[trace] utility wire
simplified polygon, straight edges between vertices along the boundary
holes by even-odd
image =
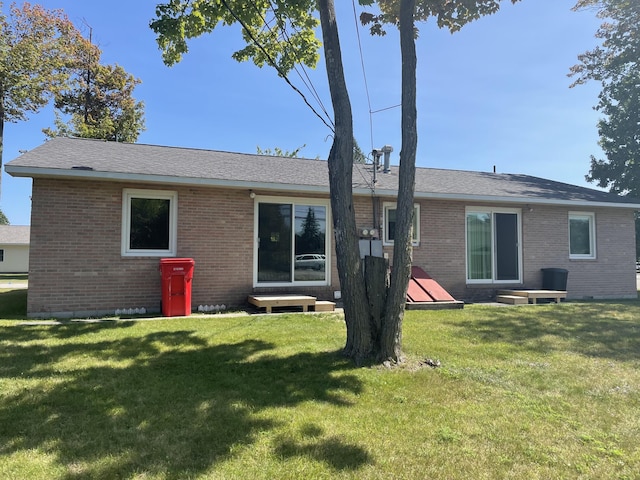
[[[271,66],[275,68],[280,75],[287,83],[291,88],[299,94],[307,105],[320,120],[334,133],[335,133],[334,127],[329,124],[316,110],[309,102],[305,96],[289,79],[286,74],[276,63],[272,57],[253,35],[248,27],[242,19],[231,8],[226,0],[220,0],[224,6],[231,14],[242,26],[253,43],[260,49],[267,59]]]
[[[398,105],[395,105],[387,107],[373,111],[369,112],[372,114],[381,112],[392,109],[397,108],[401,106],[401,104],[396,104]]]
[[[362,47],[358,22],[356,9],[355,0],[352,0],[352,4],[353,10],[355,27],[358,44],[360,58],[365,88],[369,111],[370,136],[371,146],[371,150],[375,149],[374,148],[373,137],[373,123],[371,105],[366,72]]]
[[[329,118],[332,125],[334,124],[329,114],[323,103],[321,98],[307,72],[307,68],[301,63],[294,64],[294,69],[302,81],[313,96],[316,101],[327,118]],[[286,23],[271,0],[268,0],[275,17],[277,25],[281,32],[283,37],[292,48],[293,53],[296,51],[291,42],[291,40],[285,27]],[[259,15],[262,15],[253,1],[252,4]],[[291,28],[297,32],[296,26],[291,20]],[[303,74],[300,73],[301,70]]]

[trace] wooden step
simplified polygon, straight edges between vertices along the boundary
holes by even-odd
[[[248,297],[248,302],[258,308],[265,308],[267,313],[272,313],[272,307],[302,307],[302,312],[307,312],[309,307],[313,307],[316,303],[316,297],[303,295],[252,295]]]
[[[528,304],[528,298],[523,296],[513,295],[496,295],[496,302],[502,303],[516,305]]]
[[[316,301],[314,306],[311,307],[314,308],[315,312],[330,312],[335,310],[335,302],[327,301]]]

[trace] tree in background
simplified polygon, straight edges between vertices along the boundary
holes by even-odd
[[[37,5],[32,6],[26,2],[20,7],[14,4],[10,8],[9,16],[0,13],[0,169],[2,165],[3,136],[5,122],[16,122],[26,120],[27,114],[39,111],[63,88],[78,60],[89,54],[94,48],[71,23],[61,10],[47,10]],[[4,5],[0,1],[0,8]]]
[[[125,71],[120,65],[99,65],[99,50],[96,55],[85,59],[85,63],[78,65],[67,88],[57,93],[55,99],[56,116],[55,129],[44,129],[43,131],[48,137],[63,136],[72,136],[135,143],[144,128],[144,104],[135,100],[132,95],[135,88],[141,81]],[[65,123],[58,111],[71,118]]]
[[[381,32],[385,23],[393,23],[400,28],[402,65],[402,140],[394,260],[389,292],[386,298],[383,318],[373,312],[373,307],[363,300],[367,298],[365,278],[360,257],[353,204],[352,177],[355,149],[351,105],[344,75],[335,8],[333,0],[255,0],[249,9],[240,0],[202,1],[177,0],[156,6],[156,18],[150,25],[156,34],[166,64],[173,65],[188,51],[187,40],[213,31],[217,25],[239,23],[247,46],[231,55],[238,60],[252,59],[257,66],[272,65],[284,79],[294,65],[301,64],[312,67],[316,64],[321,41],[314,36],[318,22],[314,15],[319,13],[327,75],[333,108],[333,142],[328,159],[331,204],[338,270],[344,306],[347,336],[344,354],[359,364],[369,361],[401,361],[401,329],[410,267],[415,161],[417,142],[415,29],[414,21],[436,16],[439,25],[454,31],[470,21],[498,10],[500,0],[418,0],[359,0],[364,5],[377,4],[383,13],[379,15],[369,14],[368,21]]]
[[[293,158],[297,158],[301,150],[306,147],[306,144],[300,147],[299,147],[292,151],[284,150],[276,146],[273,150],[269,148],[263,150],[258,145],[257,150],[258,155],[267,155],[287,157]],[[354,163],[366,164],[367,157],[359,146],[356,140],[354,138],[354,148],[353,159]]]
[[[293,158],[297,158],[301,150],[306,147],[306,144],[299,147],[292,151],[284,150],[279,147],[275,147],[273,150],[269,148],[263,149],[259,146],[257,146],[257,155],[276,156]]]
[[[600,82],[602,86],[598,103],[594,108],[605,116],[598,121],[599,143],[607,159],[598,159],[592,155],[589,174],[585,176],[588,182],[592,182],[615,193],[640,198],[640,4],[637,0],[580,0],[574,9],[598,8],[598,17],[604,20],[595,36],[603,42],[600,46],[579,56],[580,63],[572,67],[569,75],[577,78],[571,86],[583,84],[591,80]],[[640,241],[636,235],[636,256],[640,258]],[[640,219],[636,214],[636,232],[640,231]]]
[[[10,223],[8,219],[4,213],[0,210],[0,225],[9,225]]]
[[[612,192],[640,197],[640,131],[638,124],[640,117],[640,70],[638,66],[640,47],[640,2],[628,0],[582,0],[573,8],[578,9],[593,7],[598,8],[598,17],[605,20],[596,33],[596,37],[602,40],[602,45],[579,56],[580,63],[572,67],[569,76],[577,77],[572,86],[583,84],[590,80],[599,81],[602,86],[598,103],[594,108],[604,114],[598,125],[601,146],[607,158],[602,160],[591,156],[591,169],[586,178],[602,187],[608,187]]]

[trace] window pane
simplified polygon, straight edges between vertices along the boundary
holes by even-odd
[[[492,276],[491,234],[491,215],[486,213],[469,213],[467,216],[467,256],[468,270],[467,275],[469,280],[478,280],[483,279],[490,280]]]
[[[516,214],[504,213],[495,213],[495,232],[496,280],[519,280],[518,238],[518,218]]]
[[[278,204],[260,203],[258,217],[258,234],[259,238],[258,255],[258,282],[291,282],[292,242],[292,228],[291,224],[292,208],[291,204]]]
[[[396,214],[396,209],[388,208],[387,211],[387,240],[390,242],[395,241]]]
[[[294,272],[296,281],[324,281],[326,276],[326,254],[325,250],[326,234],[326,207],[320,206],[296,205],[295,210],[295,255]]]
[[[397,209],[393,208],[386,208],[386,228],[387,228],[385,241],[389,242],[393,242],[395,239],[396,217]],[[418,239],[418,207],[414,205],[414,210],[413,214],[411,238],[413,243],[417,243]]]
[[[575,255],[591,255],[590,224],[590,217],[574,217],[569,219],[570,237],[570,254]]]
[[[170,204],[170,199],[135,198],[131,198],[130,250],[169,250],[169,244],[170,220],[169,218]]]

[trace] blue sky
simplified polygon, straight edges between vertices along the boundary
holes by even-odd
[[[515,6],[505,1],[499,13],[479,20],[453,35],[437,28],[432,22],[421,24],[418,42],[418,166],[468,170],[522,173],[594,188],[583,179],[588,172],[590,154],[601,156],[596,126],[599,115],[593,108],[600,88],[594,83],[569,89],[568,69],[577,62],[577,55],[598,45],[594,35],[600,22],[593,11],[571,12],[575,0],[524,0]],[[94,41],[103,50],[102,63],[117,63],[144,82],[135,91],[134,96],[145,103],[146,129],[139,138],[139,143],[254,153],[257,148],[293,150],[306,144],[299,156],[326,159],[331,145],[330,131],[273,70],[231,60],[231,53],[243,45],[238,28],[222,26],[211,34],[191,42],[190,51],[177,66],[165,67],[149,26],[157,2],[117,1],[44,0],[38,3],[49,9],[62,9],[80,29],[92,28]],[[366,92],[352,3],[341,0],[336,2],[348,87],[351,93],[356,138],[365,153],[388,144],[393,146],[392,162],[397,162],[400,149],[400,108],[390,108],[400,103],[400,64],[398,35],[392,31],[385,37],[370,37],[366,29],[359,27],[369,96]],[[54,117],[51,107],[23,122],[4,125],[4,164],[45,141],[42,129],[52,126]],[[30,224],[31,179],[15,179],[2,171],[0,207],[14,226]],[[307,71],[327,111],[332,112],[322,58],[316,69]],[[295,72],[290,78],[308,97],[312,97]]]

